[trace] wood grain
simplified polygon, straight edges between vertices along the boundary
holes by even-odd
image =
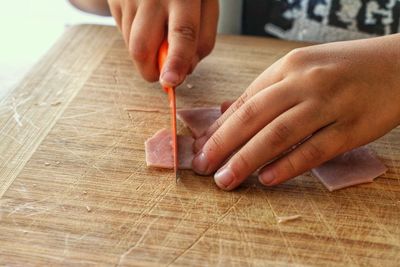
[[[60,41],[23,82],[0,106],[0,193],[0,265],[21,266],[67,265],[134,266],[170,265],[175,266],[334,266],[397,266],[400,258],[400,129],[396,129],[370,145],[390,170],[373,183],[329,193],[314,177],[307,173],[277,187],[265,188],[251,178],[235,192],[223,192],[215,186],[211,177],[200,177],[186,170],[180,183],[175,184],[172,171],[146,168],[144,160],[144,141],[161,127],[169,127],[168,105],[166,95],[157,84],[148,84],[137,75],[117,30],[110,27],[85,25],[69,29]],[[260,38],[220,36],[215,50],[187,81],[195,87],[189,90],[184,83],[177,91],[178,107],[212,106],[238,96],[257,75],[274,61],[300,44]],[[18,124],[9,106],[14,102],[21,103],[17,108],[22,125]],[[278,224],[279,217],[301,215],[299,219]],[[52,103],[60,100],[58,105],[34,105],[43,102]],[[186,131],[180,124],[180,132]]]

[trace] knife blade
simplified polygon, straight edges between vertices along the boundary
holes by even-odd
[[[178,156],[178,144],[177,140],[176,117],[176,101],[175,88],[171,87],[165,87],[164,85],[163,89],[167,94],[168,92],[168,97],[171,113],[171,123],[173,154],[174,166],[175,180],[177,183],[178,179],[178,167],[179,163]],[[158,65],[160,72],[161,72],[167,56],[168,52],[168,43],[166,39],[165,38],[161,45],[158,52]]]

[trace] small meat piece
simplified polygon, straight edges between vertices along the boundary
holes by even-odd
[[[220,107],[212,107],[210,108],[201,108],[185,109],[181,109],[177,111],[177,115],[178,119],[182,121],[190,130],[195,138],[199,138],[221,115]]]
[[[145,142],[146,162],[147,166],[171,169],[174,167],[173,155],[172,138],[171,130],[163,129],[159,131]],[[194,156],[193,149],[192,150],[194,139],[189,136],[178,136],[179,169],[191,169],[191,164]]]
[[[332,191],[347,187],[365,183],[373,182],[374,179],[387,171],[386,166],[375,156],[371,150],[365,147],[360,147],[340,155],[333,159],[313,169],[312,172],[324,185],[329,191]]]

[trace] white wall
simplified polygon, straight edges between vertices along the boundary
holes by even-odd
[[[83,23],[114,24],[113,19],[91,15],[79,11],[72,7],[67,0],[1,0],[0,30],[1,35],[0,46],[0,101],[10,89],[14,87],[23,76],[31,67],[52,45],[56,40],[64,31],[65,25]]]
[[[219,0],[220,6],[220,14],[218,26],[218,32],[228,34],[241,34],[242,10],[243,4],[243,0]]]

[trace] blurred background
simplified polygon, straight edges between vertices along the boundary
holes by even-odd
[[[53,44],[63,32],[66,26],[81,23],[110,24],[114,24],[112,17],[102,17],[89,14],[80,11],[71,6],[67,0],[15,0],[7,1],[3,0],[1,3],[2,14],[0,16],[0,31],[1,35],[0,48],[0,100],[17,84],[26,73]]]

